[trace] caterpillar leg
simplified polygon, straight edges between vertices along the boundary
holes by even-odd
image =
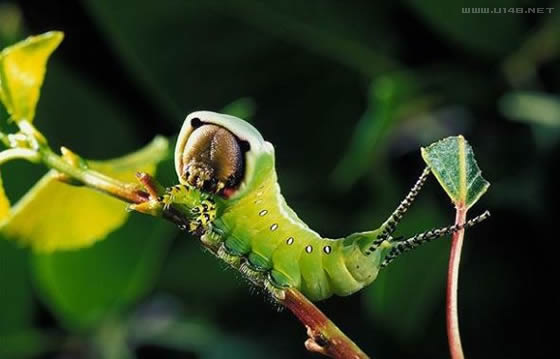
[[[490,211],[485,211],[484,213],[468,221],[462,225],[453,225],[437,229],[433,229],[416,235],[405,240],[398,241],[393,240],[394,246],[387,255],[382,263],[381,268],[385,267],[389,264],[401,254],[406,252],[432,240],[443,237],[443,236],[454,233],[462,229],[467,229],[487,219],[490,215]]]
[[[216,216],[216,207],[215,202],[210,199],[204,199],[200,204],[196,206],[191,209],[191,213],[193,214],[194,218],[189,225],[189,231],[193,233],[201,235],[207,232],[211,229],[211,223],[215,220]]]
[[[382,231],[377,238],[366,251],[365,254],[368,255],[374,252],[381,243],[390,238],[391,234],[395,231],[396,227],[412,204],[426,181],[431,171],[429,167],[426,167],[414,185],[406,196],[396,209],[384,223],[381,227]]]
[[[200,236],[206,233],[210,230],[212,222],[215,220],[217,213],[216,205],[214,201],[198,191],[186,185],[176,185],[166,189],[164,194],[150,200],[150,206],[156,208],[160,211],[172,212],[177,210],[181,213],[186,213],[189,220],[188,224],[180,225],[181,229],[187,229],[192,233]]]

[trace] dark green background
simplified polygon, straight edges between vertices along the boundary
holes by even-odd
[[[276,149],[280,183],[287,200],[311,227],[331,237],[376,227],[396,206],[424,167],[419,148],[447,135],[463,134],[473,146],[480,165],[492,188],[472,210],[472,216],[488,208],[492,219],[467,232],[460,280],[459,307],[463,344],[468,358],[542,358],[551,344],[545,336],[555,302],[552,295],[555,236],[551,229],[557,216],[558,163],[560,147],[560,3],[542,0],[538,6],[559,7],[550,14],[461,14],[461,7],[532,7],[531,1],[402,1],[378,3],[371,1],[185,1],[92,0],[0,2],[0,45],[5,46],[28,35],[54,29],[66,32],[66,38],[51,60],[35,122],[55,147],[63,144],[87,158],[111,158],[139,148],[157,134],[174,136],[188,112],[204,109],[245,114]],[[304,351],[305,331],[289,312],[282,312],[230,270],[199,248],[195,240],[156,220],[134,214],[126,225],[90,249],[40,257],[0,239],[0,358],[276,358],[317,357]],[[395,261],[372,286],[349,298],[332,298],[318,305],[365,351],[376,358],[447,358],[444,298],[449,241],[441,239]],[[452,222],[455,213],[444,193],[432,179],[399,229],[406,235]],[[6,188],[13,203],[36,181],[42,170],[26,163],[11,163],[1,168]],[[159,173],[165,184],[173,185],[173,173],[168,163]],[[21,19],[21,29],[12,31],[2,14]]]

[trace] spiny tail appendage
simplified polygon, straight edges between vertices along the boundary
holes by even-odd
[[[385,267],[389,264],[401,254],[418,247],[423,244],[428,242],[456,232],[460,230],[470,228],[488,218],[490,215],[490,211],[485,211],[484,213],[472,219],[461,225],[457,224],[437,229],[433,229],[419,234],[414,235],[414,236],[404,240],[394,240],[392,248],[384,259],[381,266]]]
[[[373,231],[358,233],[351,235],[348,239],[356,240],[365,255],[371,257],[371,260],[379,261],[379,257],[381,257],[381,268],[385,267],[389,264],[401,254],[417,247],[432,240],[452,234],[460,230],[469,228],[481,222],[489,217],[490,213],[487,211],[462,225],[454,225],[436,229],[432,229],[422,233],[417,234],[409,238],[397,237],[392,236],[403,216],[410,207],[422,188],[431,172],[428,166],[426,167],[406,197],[380,228]]]

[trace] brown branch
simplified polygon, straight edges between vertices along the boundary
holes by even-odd
[[[306,349],[312,352],[316,352],[332,358],[345,359],[357,359],[370,358],[349,338],[321,311],[299,291],[294,289],[289,289],[284,291],[285,297],[279,300],[281,304],[288,308],[302,323],[306,327],[309,338],[305,342]]]

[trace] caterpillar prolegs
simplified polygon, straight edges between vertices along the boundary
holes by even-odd
[[[334,239],[324,238],[307,226],[286,203],[280,191],[274,164],[274,149],[253,126],[236,117],[200,110],[187,116],[179,135],[175,151],[175,168],[181,185],[170,188],[161,201],[164,207],[182,206],[189,211],[188,230],[200,236],[205,246],[213,249],[213,253],[245,274],[249,279],[276,294],[285,288],[298,288],[309,300],[318,301],[334,295],[344,296],[352,294],[375,280],[380,269],[387,265],[401,253],[429,241],[473,225],[489,216],[487,212],[461,226],[453,226],[431,230],[406,239],[392,237],[397,225],[414,200],[430,173],[429,169],[424,170],[417,182],[392,215],[376,230],[351,234],[343,238]]]

